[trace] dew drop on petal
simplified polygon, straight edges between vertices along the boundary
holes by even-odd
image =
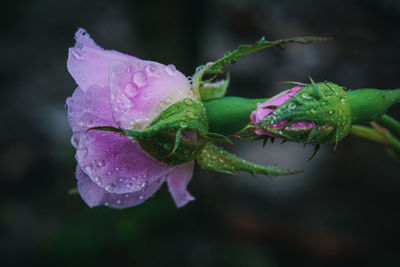
[[[89,173],[93,172],[93,168],[94,169],[92,165],[87,165],[86,167],[85,165],[85,170],[88,174]]]
[[[82,53],[82,52],[78,50],[80,49],[75,49],[75,47],[71,52],[74,58],[80,60],[83,58]]]
[[[101,186],[102,184],[102,182],[100,178],[98,177],[94,177],[94,182]]]
[[[106,161],[104,160],[100,160],[97,162],[97,166],[100,167],[104,167],[106,165]]]
[[[131,67],[127,67],[126,69],[126,73],[130,73],[132,70],[132,68]]]
[[[133,97],[137,95],[137,90],[135,86],[130,83],[128,83],[127,85],[126,83],[124,90],[125,94],[129,97]]]
[[[81,159],[85,158],[88,154],[88,150],[86,146],[84,145],[83,145],[79,147],[77,151],[77,155],[79,159]]]
[[[165,71],[170,75],[175,75],[176,71],[176,67],[172,64],[170,64],[165,67]]]
[[[150,65],[147,65],[145,69],[148,74],[152,76],[155,75],[156,75],[156,71],[157,69],[156,65],[152,64],[148,64]]]
[[[114,192],[116,189],[116,185],[112,183],[109,183],[111,184],[107,184],[105,187],[105,190],[109,192]]]
[[[146,85],[147,83],[147,78],[146,74],[140,71],[135,73],[134,74],[132,78],[133,84],[134,82],[137,86],[142,87]]]

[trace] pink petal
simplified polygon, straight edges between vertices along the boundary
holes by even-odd
[[[156,62],[133,59],[115,66],[110,69],[110,86],[111,92],[110,101],[114,118],[121,128],[126,129],[142,129],[158,116],[161,112],[171,105],[185,98],[194,98],[192,91],[190,89],[190,83],[184,75],[175,69],[173,65],[166,66]]]
[[[298,91],[303,87],[300,86],[296,86],[288,90],[283,92],[263,103],[258,103],[257,105],[257,109],[251,113],[251,119],[253,123],[260,123],[269,113],[273,112],[273,109],[269,109],[264,107],[273,106],[278,106],[283,104],[284,103]]]
[[[154,194],[160,187],[165,180],[165,177],[161,177],[157,179],[146,187],[140,191],[131,193],[120,194],[110,193],[103,188],[92,182],[92,180],[81,169],[78,164],[76,175],[78,180],[78,190],[83,200],[91,207],[102,205],[108,206],[114,208],[122,209],[140,204],[146,200]]]
[[[194,197],[186,190],[186,188],[191,179],[193,173],[194,161],[186,163],[175,167],[175,168],[170,174],[167,179],[169,190],[174,200],[177,207],[181,207],[185,205],[190,201],[194,201]]]
[[[82,132],[86,132],[88,128],[96,126],[116,126],[111,115],[111,110],[109,102],[109,87],[90,86],[85,93],[79,86],[75,91],[71,97],[67,98],[68,116],[69,123],[73,132],[72,144],[76,147]]]
[[[76,157],[79,164],[87,175],[88,174],[91,180],[111,193],[124,193],[140,191],[159,178],[166,175],[172,171],[174,167],[165,165],[155,160],[145,152],[141,148],[138,143],[131,141],[129,137],[120,135],[119,133],[100,131],[96,130],[81,134],[81,138],[77,151]]]
[[[84,29],[80,28],[75,35],[76,42],[74,47],[70,48],[68,57],[67,66],[68,70],[75,80],[78,85],[85,91],[92,85],[105,86],[109,84],[109,67],[131,59],[135,59],[136,58],[113,50],[105,50],[97,45],[90,37],[90,36]]]
[[[80,166],[78,164],[76,171],[76,175],[78,182],[78,191],[80,194],[82,198],[87,204],[90,207],[101,205],[106,194],[106,192],[104,189],[93,183],[87,175],[87,174],[83,172]]]

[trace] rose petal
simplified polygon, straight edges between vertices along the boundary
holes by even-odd
[[[87,174],[83,172],[80,166],[78,164],[76,171],[76,177],[78,181],[78,191],[80,194],[82,198],[87,204],[90,207],[101,205],[106,194],[106,192],[104,189],[93,183],[87,175]]]
[[[174,167],[165,165],[155,160],[142,150],[138,143],[132,141],[126,136],[122,136],[118,133],[93,130],[82,134],[81,138],[77,151],[76,158],[85,173],[88,174],[92,181],[105,188],[107,192],[116,193],[123,193],[139,191],[146,187],[160,177],[170,173]]]
[[[273,106],[278,106],[283,104],[284,103],[298,91],[303,87],[300,86],[296,86],[288,90],[283,92],[263,103],[258,103],[257,105],[257,109],[251,113],[251,119],[253,123],[259,123],[270,113],[274,111],[273,109],[269,109],[264,107]]]
[[[185,205],[190,201],[192,201],[195,199],[186,189],[187,186],[191,179],[193,173],[194,161],[192,161],[187,163],[176,166],[174,170],[170,173],[167,179],[169,190],[174,200],[177,207],[181,207]]]
[[[140,204],[146,200],[154,194],[160,187],[165,180],[165,177],[160,177],[152,183],[145,188],[140,191],[130,193],[120,194],[116,194],[108,193],[104,199],[104,205],[114,208],[122,209]]]
[[[79,141],[80,135],[82,132],[86,132],[88,128],[96,126],[116,126],[111,115],[111,110],[109,102],[109,87],[90,86],[86,92],[79,87],[75,90],[72,96],[68,98],[66,102],[68,107],[68,120],[73,132],[73,137],[72,142],[75,147]]]
[[[166,66],[156,62],[133,59],[110,68],[110,87],[111,93],[110,100],[113,116],[116,122],[120,124],[119,126],[124,129],[142,129],[152,121],[164,110],[171,105],[185,98],[194,98],[192,91],[190,89],[190,83],[184,75],[175,69],[173,65]]]
[[[78,182],[78,190],[83,200],[91,207],[102,205],[108,206],[114,208],[122,209],[140,204],[153,195],[159,188],[165,180],[165,177],[161,177],[156,180],[145,188],[140,191],[131,193],[119,194],[109,193],[103,188],[92,182],[92,181],[86,173],[82,171],[82,170],[78,164],[76,175]]]
[[[90,37],[90,35],[82,28],[76,32],[75,37],[76,41],[75,46],[69,49],[67,65],[68,70],[75,80],[78,85],[85,91],[92,85],[106,86],[109,82],[109,67],[131,59],[135,59],[136,58],[113,50],[105,50],[97,45]]]

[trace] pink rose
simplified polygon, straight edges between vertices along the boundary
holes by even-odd
[[[121,136],[117,133],[102,131],[87,131],[88,127],[105,126],[119,127],[123,129],[142,129],[149,125],[163,110],[175,103],[186,98],[194,98],[187,78],[172,65],[165,65],[155,62],[143,60],[111,50],[105,50],[98,46],[83,29],[79,29],[75,34],[76,43],[74,47],[70,48],[67,65],[68,70],[78,85],[72,96],[67,99],[69,123],[73,132],[72,143],[76,150],[78,191],[85,202],[91,207],[102,205],[120,209],[140,204],[155,193],[166,180],[170,192],[178,208],[195,199],[185,190],[193,172],[194,161],[175,166],[168,166],[154,159],[141,149],[138,143],[133,141],[128,136]]]

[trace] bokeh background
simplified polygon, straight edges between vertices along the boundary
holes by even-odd
[[[66,70],[67,48],[74,45],[73,35],[78,26],[84,27],[101,46],[167,64],[172,63],[187,76],[192,75],[196,66],[215,59],[240,44],[252,42],[263,36],[270,40],[302,35],[337,35],[334,41],[308,45],[287,45],[284,50],[270,48],[247,57],[228,67],[231,73],[230,95],[249,97],[268,97],[286,88],[276,83],[285,80],[306,81],[309,74],[317,81],[332,81],[350,88],[395,88],[400,86],[400,34],[399,30],[400,2],[395,0],[301,1],[290,0],[270,1],[220,0],[210,1],[119,1],[115,0],[67,1],[38,0],[34,1],[1,1],[0,130],[0,266],[76,266],[87,265],[104,266],[257,266],[400,266],[400,166],[386,158],[382,146],[349,136],[340,143],[335,153],[331,145],[325,145],[315,159],[307,161],[313,149],[296,143],[269,144],[263,149],[261,143],[236,142],[230,150],[255,162],[305,170],[301,175],[271,179],[247,175],[229,176],[196,169],[188,190],[198,199],[180,210],[176,208],[165,186],[143,205],[120,211],[104,207],[89,209],[78,195],[67,193],[76,186],[74,150],[70,143],[71,131],[67,122],[65,100],[77,86]],[[400,109],[397,105],[389,113],[400,120]]]

